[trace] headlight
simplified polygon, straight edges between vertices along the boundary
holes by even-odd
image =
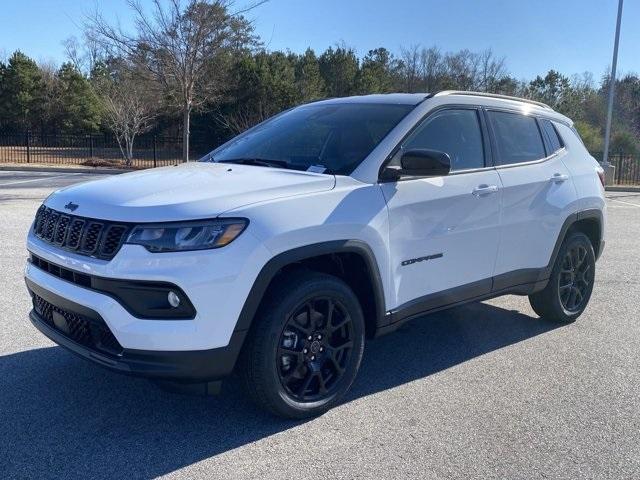
[[[142,245],[151,252],[187,251],[219,248],[229,244],[242,233],[249,221],[245,219],[220,219],[216,220],[210,220],[187,222],[176,222],[161,224],[136,225],[129,235],[125,243]]]

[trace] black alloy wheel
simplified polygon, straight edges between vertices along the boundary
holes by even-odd
[[[570,323],[576,320],[584,311],[590,299],[594,285],[595,273],[595,252],[590,239],[582,231],[570,231],[565,238],[555,259],[549,279],[544,289],[528,296],[533,309],[539,316],[548,320],[564,323]]]
[[[365,321],[358,298],[348,284],[341,279],[329,274],[300,269],[281,275],[265,295],[266,299],[253,323],[243,350],[239,368],[244,378],[245,387],[250,396],[258,405],[279,416],[298,419],[307,418],[321,414],[339,403],[351,386],[360,367],[365,345]]]
[[[332,394],[344,373],[353,350],[353,326],[351,317],[343,304],[338,300],[327,297],[315,297],[296,307],[288,317],[280,339],[277,354],[278,375],[285,390],[295,400],[303,402],[311,402]]]
[[[588,297],[589,289],[593,281],[594,270],[591,263],[588,260],[588,252],[584,245],[574,244],[567,250],[563,259],[558,280],[558,290],[562,305],[568,312],[573,313],[580,310]]]

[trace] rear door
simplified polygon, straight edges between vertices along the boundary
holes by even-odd
[[[396,307],[401,306],[423,310],[485,294],[491,290],[491,280],[498,246],[500,213],[500,187],[498,174],[486,161],[489,144],[480,109],[465,107],[448,107],[430,114],[404,142],[391,163],[398,165],[402,150],[422,148],[446,152],[451,157],[452,171],[448,176],[425,178],[407,178],[380,184],[388,206],[390,227],[389,238],[392,277],[395,288]]]
[[[492,134],[497,172],[502,182],[502,216],[500,242],[495,272],[494,290],[535,281],[540,268],[547,266],[563,223],[569,214],[570,206],[576,195],[569,173],[562,160],[566,152],[558,137],[551,138],[553,126],[546,124],[547,120],[519,112],[488,109],[486,114]]]

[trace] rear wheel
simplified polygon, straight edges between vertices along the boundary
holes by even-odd
[[[546,319],[567,323],[575,321],[584,311],[589,301],[592,292],[595,275],[595,256],[592,245],[588,237],[580,232],[573,232],[564,240],[557,257],[548,283],[544,290],[529,296],[531,306],[538,315]]]
[[[364,346],[364,319],[356,296],[344,282],[334,276],[313,272],[298,272],[283,278],[278,285],[267,293],[268,299],[254,323],[255,327],[252,331],[243,355],[243,372],[246,387],[251,397],[261,406],[278,415],[291,418],[302,418],[320,414],[337,404],[355,379],[362,357]]]

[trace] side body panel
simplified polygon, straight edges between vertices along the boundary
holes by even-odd
[[[380,185],[388,204],[390,229],[389,237],[393,300],[387,307],[392,309],[430,294],[487,279],[484,286],[479,284],[475,294],[484,294],[490,291],[499,238],[501,189],[497,189],[494,193],[479,195],[473,193],[474,189],[482,185],[499,187],[500,180],[494,169],[455,174],[449,176],[384,183]]]
[[[564,221],[574,210],[576,192],[562,159],[567,151],[561,151],[556,155],[544,161],[512,166],[498,167],[497,171],[501,179],[503,191],[503,205],[500,244],[495,271],[495,276],[517,270],[541,268],[547,265]]]
[[[574,207],[574,211],[598,210],[602,211],[601,240],[605,241],[606,223],[606,204],[604,196],[605,191],[598,177],[598,171],[602,170],[599,164],[589,153],[581,141],[569,127],[559,122],[553,122],[556,128],[566,145],[568,153],[562,159],[570,174],[577,193],[577,197]]]

